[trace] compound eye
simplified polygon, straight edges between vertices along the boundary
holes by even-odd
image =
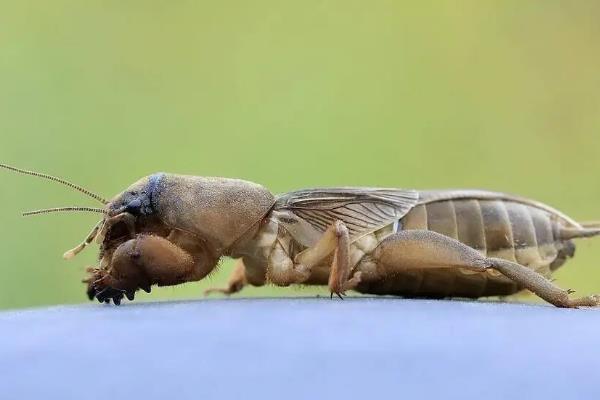
[[[135,215],[139,215],[141,210],[142,205],[142,201],[139,199],[135,199],[128,203],[125,208],[125,211],[131,214]]]

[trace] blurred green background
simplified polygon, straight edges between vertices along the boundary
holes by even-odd
[[[246,178],[261,183],[277,193],[310,186],[357,185],[427,188],[470,187],[514,192],[546,202],[581,220],[600,218],[600,3],[588,1],[459,1],[218,1],[2,1],[0,19],[0,161],[69,178],[109,197],[140,177],[158,171]],[[19,211],[60,205],[95,205],[90,199],[57,185],[0,170],[0,308],[86,302],[81,282],[85,266],[95,264],[95,247],[69,262],[62,260],[62,252],[80,242],[97,219],[96,214],[58,214],[22,219]],[[579,241],[578,256],[556,275],[558,284],[582,294],[600,291],[600,240]],[[156,290],[147,299],[200,297],[204,288],[224,284],[232,262],[223,262],[219,272],[203,282]],[[327,294],[326,289],[278,289],[268,287],[243,291],[244,295],[275,295]]]

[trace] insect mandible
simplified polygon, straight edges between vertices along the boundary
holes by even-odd
[[[101,302],[120,304],[124,297],[133,300],[137,290],[150,291],[152,285],[165,286],[200,280],[213,271],[222,257],[236,258],[237,262],[227,288],[207,290],[231,295],[247,285],[327,285],[331,295],[343,296],[348,289],[368,294],[439,298],[454,297],[474,298],[509,295],[527,289],[557,307],[598,306],[600,295],[570,298],[571,291],[561,289],[550,280],[552,273],[574,255],[575,246],[572,240],[600,235],[600,222],[580,223],[542,203],[506,194],[477,190],[447,190],[425,191],[398,189],[341,187],[300,190],[276,196],[260,185],[244,180],[158,173],[142,178],[108,201],[82,187],[56,177],[0,164],[1,168],[58,182],[81,192],[102,203],[102,208],[64,207],[27,212],[23,215],[76,211],[101,213],[102,217],[81,244],[63,255],[71,259],[95,240],[99,245],[98,265],[88,269],[87,295]]]

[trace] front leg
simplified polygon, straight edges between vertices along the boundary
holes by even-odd
[[[96,298],[101,302],[109,302],[111,298],[118,305],[124,296],[133,299],[135,291],[142,289],[149,292],[152,285],[164,286],[199,280],[207,274],[211,267],[206,261],[201,252],[188,252],[165,238],[157,236],[140,234],[134,238],[123,243],[114,252],[107,268],[94,269],[90,271],[91,275],[86,281],[88,285],[88,295],[91,299]]]

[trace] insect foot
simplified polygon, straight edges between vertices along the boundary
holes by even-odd
[[[590,307],[596,307],[600,306],[600,295],[598,294],[593,294],[595,295],[591,295],[587,298],[589,301]]]
[[[330,299],[335,295],[343,300],[346,295],[346,291],[352,290],[360,283],[361,279],[361,274],[363,274],[359,271],[353,275],[351,279],[345,282],[340,286],[336,286],[332,287],[330,286],[331,293],[330,294]]]
[[[111,301],[116,305],[120,305],[124,297],[131,301],[135,299],[135,293],[138,288],[121,289],[113,286],[115,282],[114,278],[109,273],[106,269],[94,268],[88,268],[87,271],[90,276],[82,281],[87,284],[87,295],[90,300],[96,299],[101,303],[105,303],[109,304]],[[150,285],[140,285],[140,288],[149,293],[150,291]]]
[[[83,280],[83,282],[88,284],[86,294],[91,301],[95,298],[101,303],[109,303],[112,298],[115,304],[119,304],[124,296],[122,291],[111,288],[106,284],[110,277],[109,276],[106,270],[95,268],[88,268],[89,277]]]

